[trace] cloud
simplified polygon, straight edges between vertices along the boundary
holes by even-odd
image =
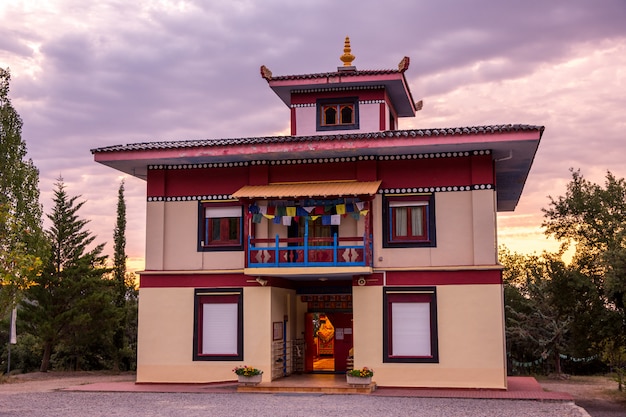
[[[93,162],[90,148],[132,142],[272,135],[289,131],[289,109],[273,94],[258,72],[263,63],[277,75],[333,71],[340,63],[344,36],[350,36],[357,69],[394,68],[403,56],[411,56],[411,66],[406,75],[415,99],[425,98],[425,107],[414,120],[400,120],[401,127],[450,127],[480,124],[519,123],[546,125],[546,131],[516,213],[501,218],[500,227],[538,229],[541,207],[546,207],[548,194],[560,195],[569,179],[569,167],[578,167],[593,180],[601,181],[608,168],[619,176],[625,176],[621,155],[622,143],[626,53],[626,4],[621,0],[594,2],[584,0],[470,1],[436,1],[394,0],[384,1],[281,0],[216,2],[175,0],[102,0],[94,3],[81,0],[18,0],[0,4],[0,67],[12,67],[11,99],[24,121],[23,137],[41,174],[42,203],[49,208],[54,181],[61,173],[71,194],[80,194],[88,201],[82,211],[91,218],[90,226],[101,239],[111,242],[120,174]],[[128,247],[130,257],[143,257],[145,182],[127,177],[128,215],[133,228]],[[518,213],[525,226],[515,224]]]

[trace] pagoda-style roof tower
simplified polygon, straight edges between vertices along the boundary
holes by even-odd
[[[333,72],[297,75],[276,76],[265,66],[261,66],[261,76],[266,79],[270,87],[291,110],[291,135],[311,135],[332,132],[350,131],[350,133],[396,130],[398,117],[414,117],[416,112],[421,109],[421,102],[415,104],[404,74],[409,67],[410,58],[404,57],[398,65],[398,69],[388,70],[358,70],[352,63],[356,58],[352,55],[349,37],[345,37],[344,52],[339,59],[344,63]]]

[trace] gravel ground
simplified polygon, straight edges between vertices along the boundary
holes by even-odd
[[[106,381],[134,381],[134,375],[108,375],[84,373],[76,374],[34,373],[13,378],[10,383],[0,384],[0,417],[44,417],[150,416],[177,416],[186,417],[203,416],[290,417],[305,416],[344,417],[385,416],[454,417],[458,416],[505,417],[578,417],[590,416],[585,411],[573,403],[514,400],[496,400],[381,397],[358,395],[290,394],[206,393],[197,394],[181,393],[76,392],[59,390],[76,385]]]
[[[559,417],[579,417],[586,416],[583,410],[571,403],[502,400],[438,399],[394,397],[386,398],[351,395],[269,394],[188,394],[58,392],[40,392],[27,394],[0,395],[0,416],[43,416],[47,417],[108,416],[178,416],[182,417],[203,416],[269,416],[273,417],[290,416],[360,417],[367,416],[438,416],[453,417],[457,416],[506,417]]]

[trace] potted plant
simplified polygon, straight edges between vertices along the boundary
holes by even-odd
[[[262,378],[263,371],[259,369],[250,366],[244,365],[233,368],[233,372],[238,376],[238,383],[245,385],[256,385],[261,382]]]
[[[374,373],[372,369],[367,367],[363,367],[362,369],[355,369],[347,371],[346,375],[347,383],[351,385],[368,385],[371,383],[372,377]]]

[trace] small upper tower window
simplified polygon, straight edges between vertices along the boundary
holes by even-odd
[[[328,130],[351,130],[359,128],[358,113],[358,100],[355,98],[346,98],[348,99],[318,100],[317,106],[318,118],[317,131]]]
[[[336,125],[337,123],[337,106],[333,105],[328,105],[323,107],[323,119],[322,124],[325,125]]]
[[[349,125],[354,124],[354,104],[342,104],[338,105],[332,104],[334,105],[323,105],[323,116],[322,125],[328,126],[333,125]]]
[[[340,124],[352,124],[354,123],[353,116],[354,110],[352,105],[342,105],[344,106],[340,106],[340,113],[341,117]]]

